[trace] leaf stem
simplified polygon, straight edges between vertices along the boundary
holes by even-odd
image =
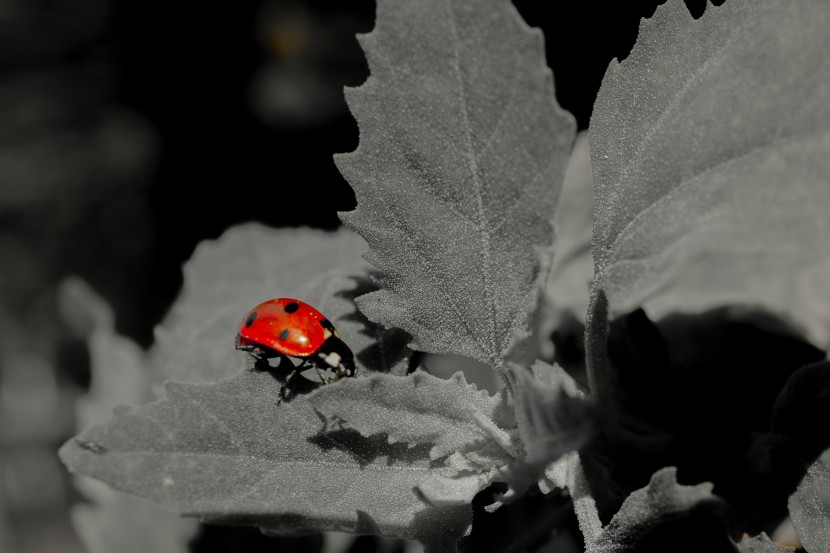
[[[512,381],[510,377],[509,372],[506,368],[503,361],[499,361],[498,363],[493,364],[498,374],[504,383],[510,397],[515,397],[515,393]]]
[[[611,386],[607,351],[609,332],[608,309],[608,300],[603,289],[595,284],[592,286],[586,321],[585,344],[587,377],[591,394],[595,401],[606,406],[605,400],[611,399]],[[594,283],[601,282],[600,278],[595,277]]]

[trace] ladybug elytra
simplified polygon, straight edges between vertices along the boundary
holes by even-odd
[[[341,338],[337,330],[328,319],[313,307],[299,300],[288,298],[277,298],[265,302],[251,309],[240,324],[235,344],[236,349],[249,352],[258,359],[266,359],[285,356],[300,358],[302,362],[297,368],[292,365],[286,380],[287,384],[308,365],[317,369],[331,369],[335,374],[335,381],[341,378],[355,376],[357,372],[353,353]]]

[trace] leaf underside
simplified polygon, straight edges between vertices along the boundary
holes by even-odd
[[[354,189],[358,204],[356,211],[340,214],[344,222],[367,240],[370,249],[365,258],[381,271],[377,278],[383,289],[358,299],[359,307],[370,319],[411,333],[417,350],[465,355],[498,366],[535,305],[542,268],[536,247],[551,244],[551,218],[574,133],[574,122],[555,104],[552,76],[545,64],[541,32],[528,28],[508,1],[430,0],[395,4],[379,1],[376,30],[359,38],[368,59],[371,75],[361,87],[347,91],[347,100],[360,128],[360,145],[354,153],[336,156],[337,165]]]

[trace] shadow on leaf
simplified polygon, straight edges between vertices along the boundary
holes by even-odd
[[[399,362],[412,355],[407,345],[411,339],[409,333],[397,328],[386,328],[369,320],[356,308],[352,314],[342,317],[343,321],[358,322],[363,327],[362,334],[372,339],[372,345],[354,353],[358,362],[369,370],[375,372],[387,372]],[[372,280],[372,275],[377,272],[371,272],[365,275],[349,277],[355,282],[355,287],[349,290],[343,290],[335,295],[353,303],[356,298],[378,290],[377,284]]]
[[[380,457],[387,457],[386,464],[391,465],[397,462],[412,463],[420,461],[429,460],[429,453],[432,446],[428,443],[416,445],[412,447],[405,443],[388,443],[387,434],[378,434],[368,437],[362,436],[358,431],[348,428],[329,429],[330,424],[323,416],[318,413],[325,426],[320,433],[306,440],[326,451],[333,449],[338,449],[351,454],[358,463],[363,467],[373,462]]]
[[[287,393],[283,401],[289,402],[297,395],[307,394],[321,386],[321,384],[307,378],[300,374],[296,375],[289,384],[285,380],[295,366],[290,360],[284,357],[280,359],[278,366],[273,366],[269,364],[268,360],[262,359],[257,359],[253,364],[251,370],[259,373],[263,372],[268,374],[276,381],[285,387]]]

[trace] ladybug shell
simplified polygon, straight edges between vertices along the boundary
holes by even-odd
[[[333,335],[339,338],[337,331],[321,313],[311,306],[301,301],[289,298],[277,298],[265,302],[253,308],[240,323],[237,339],[237,345],[264,346],[284,355],[303,358],[309,357],[319,350],[323,343]]]

